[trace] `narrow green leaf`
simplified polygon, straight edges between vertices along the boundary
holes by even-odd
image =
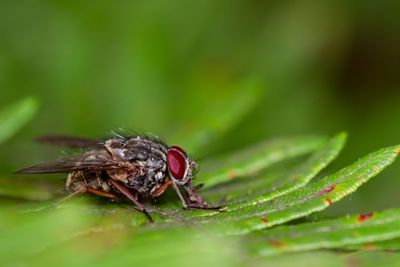
[[[306,252],[294,253],[289,256],[285,254],[280,254],[264,258],[254,257],[257,258],[255,267],[267,266],[280,267],[306,266],[311,267],[365,267],[370,267],[383,266],[387,267],[391,266],[395,267],[400,266],[400,253],[391,253],[379,251],[367,252],[360,252],[346,253],[327,251],[308,251]]]
[[[357,188],[380,172],[394,161],[400,152],[400,146],[395,146],[382,149],[376,152],[370,154],[336,173],[307,186],[282,196],[255,206],[249,206],[229,212],[223,212],[215,214],[212,216],[197,218],[199,222],[212,224],[222,232],[228,234],[244,234],[256,230],[262,229],[287,222],[294,219],[303,217],[317,211],[323,210],[347,195],[357,190]]]
[[[397,251],[400,251],[400,238],[397,238],[393,239],[376,242],[372,242],[357,244],[350,245],[342,247],[341,249],[346,250],[363,250],[367,251],[376,250]]]
[[[279,139],[266,142],[236,153],[226,158],[213,159],[203,163],[201,163],[201,170],[199,173],[197,182],[204,183],[208,187],[224,182],[230,181],[239,177],[251,176],[257,173],[263,169],[273,164],[283,160],[307,154],[317,149],[322,145],[323,145],[326,139],[321,137],[299,137],[295,138]]]
[[[245,239],[251,252],[264,256],[268,256],[288,252],[294,252],[319,249],[336,248],[340,248],[347,245],[362,244],[396,238],[400,237],[400,209],[393,209],[384,211],[357,215],[353,216],[346,216],[341,218],[312,223],[306,223],[298,225],[286,226],[279,227],[266,231],[255,232],[247,236]]]
[[[259,175],[252,177],[247,177],[239,178],[229,182],[222,183],[212,187],[206,188],[200,191],[201,195],[210,202],[219,202],[223,200],[222,204],[230,204],[240,202],[252,196],[266,193],[274,190],[274,183],[277,183],[280,178],[284,177],[289,172],[286,170],[282,170],[280,167],[277,171],[275,167],[272,166],[265,171],[264,171]],[[293,170],[293,166],[288,166],[288,169]]]
[[[9,106],[5,108],[0,111],[0,144],[9,138],[16,132],[27,122],[31,119],[36,112],[38,108],[38,103],[35,98],[28,97],[24,99]]]
[[[293,168],[289,168],[278,175],[262,175],[261,177],[249,179],[241,179],[246,180],[247,184],[243,183],[230,183],[235,185],[233,187],[228,184],[209,189],[215,194],[210,196],[206,191],[204,195],[207,200],[218,200],[218,198],[226,200],[220,204],[228,206],[225,212],[229,212],[249,206],[256,206],[280,196],[286,194],[304,186],[323,169],[336,158],[343,147],[346,139],[346,133],[341,133],[329,140],[304,162]],[[209,216],[214,213],[206,212],[200,213],[197,211],[189,211],[181,215],[187,218],[202,216]]]
[[[345,143],[346,137],[346,133],[341,133],[330,140],[316,152],[303,164],[296,168],[284,177],[278,177],[278,180],[282,185],[274,185],[275,190],[271,191],[246,201],[242,201],[229,206],[228,209],[230,211],[250,206],[258,205],[271,200],[275,198],[289,193],[299,188],[304,186],[322,170],[334,160],[342,149]]]

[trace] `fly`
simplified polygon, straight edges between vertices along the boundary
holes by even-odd
[[[73,148],[85,148],[85,152],[58,160],[35,165],[18,171],[15,173],[26,174],[68,173],[65,186],[68,193],[67,198],[78,194],[87,193],[103,197],[114,199],[122,197],[127,199],[133,203],[137,209],[144,213],[151,222],[152,218],[141,201],[146,198],[154,199],[160,196],[170,187],[175,190],[185,209],[218,210],[222,210],[222,207],[211,207],[195,190],[192,181],[198,169],[197,163],[179,146],[168,146],[157,138],[145,136],[135,136],[125,137],[118,134],[116,137],[105,140],[101,140],[61,136],[48,136],[39,138],[38,142]]]

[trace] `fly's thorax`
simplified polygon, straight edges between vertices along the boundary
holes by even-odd
[[[158,158],[156,157],[150,157],[145,160],[138,160],[134,162],[139,165],[142,172],[140,173],[136,173],[128,177],[128,181],[127,185],[142,194],[147,196],[153,191],[160,187],[165,183],[167,171],[167,166],[166,162],[162,158]]]
[[[161,186],[165,182],[167,171],[167,159],[166,155],[167,151],[167,146],[159,140],[140,136],[124,138],[117,138],[111,139],[105,142],[105,147],[115,161],[120,161],[126,165],[131,165],[130,171],[123,173],[109,173],[111,178],[115,177],[118,181],[124,182],[127,186],[144,195],[148,195],[152,191]]]
[[[123,138],[115,138],[107,140],[104,144],[105,149],[111,155],[114,160],[119,160],[131,162],[148,162],[150,165],[149,158],[156,163],[160,161],[166,162],[167,147],[164,143],[159,140],[140,136],[135,137]]]
[[[139,175],[147,179],[151,182],[156,182],[163,178],[167,168],[167,164],[166,153],[167,149],[166,145],[159,141],[139,136],[127,139],[122,150],[125,156],[126,160],[140,167],[143,172]]]

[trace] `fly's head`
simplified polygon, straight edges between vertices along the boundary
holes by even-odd
[[[184,185],[190,183],[198,169],[198,164],[192,159],[188,156],[185,150],[178,146],[172,146],[168,148],[167,155],[167,163],[169,175],[173,182],[179,185]]]

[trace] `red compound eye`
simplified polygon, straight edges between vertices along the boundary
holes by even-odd
[[[187,154],[185,150],[182,150],[184,149],[179,146],[175,145],[171,147],[170,148],[170,149],[174,149],[179,151],[180,152],[186,157],[187,157]]]
[[[184,178],[185,172],[187,168],[187,163],[184,151],[181,148],[177,147],[172,147],[168,150],[167,155],[167,160],[169,171],[173,178],[177,180],[181,180]]]

